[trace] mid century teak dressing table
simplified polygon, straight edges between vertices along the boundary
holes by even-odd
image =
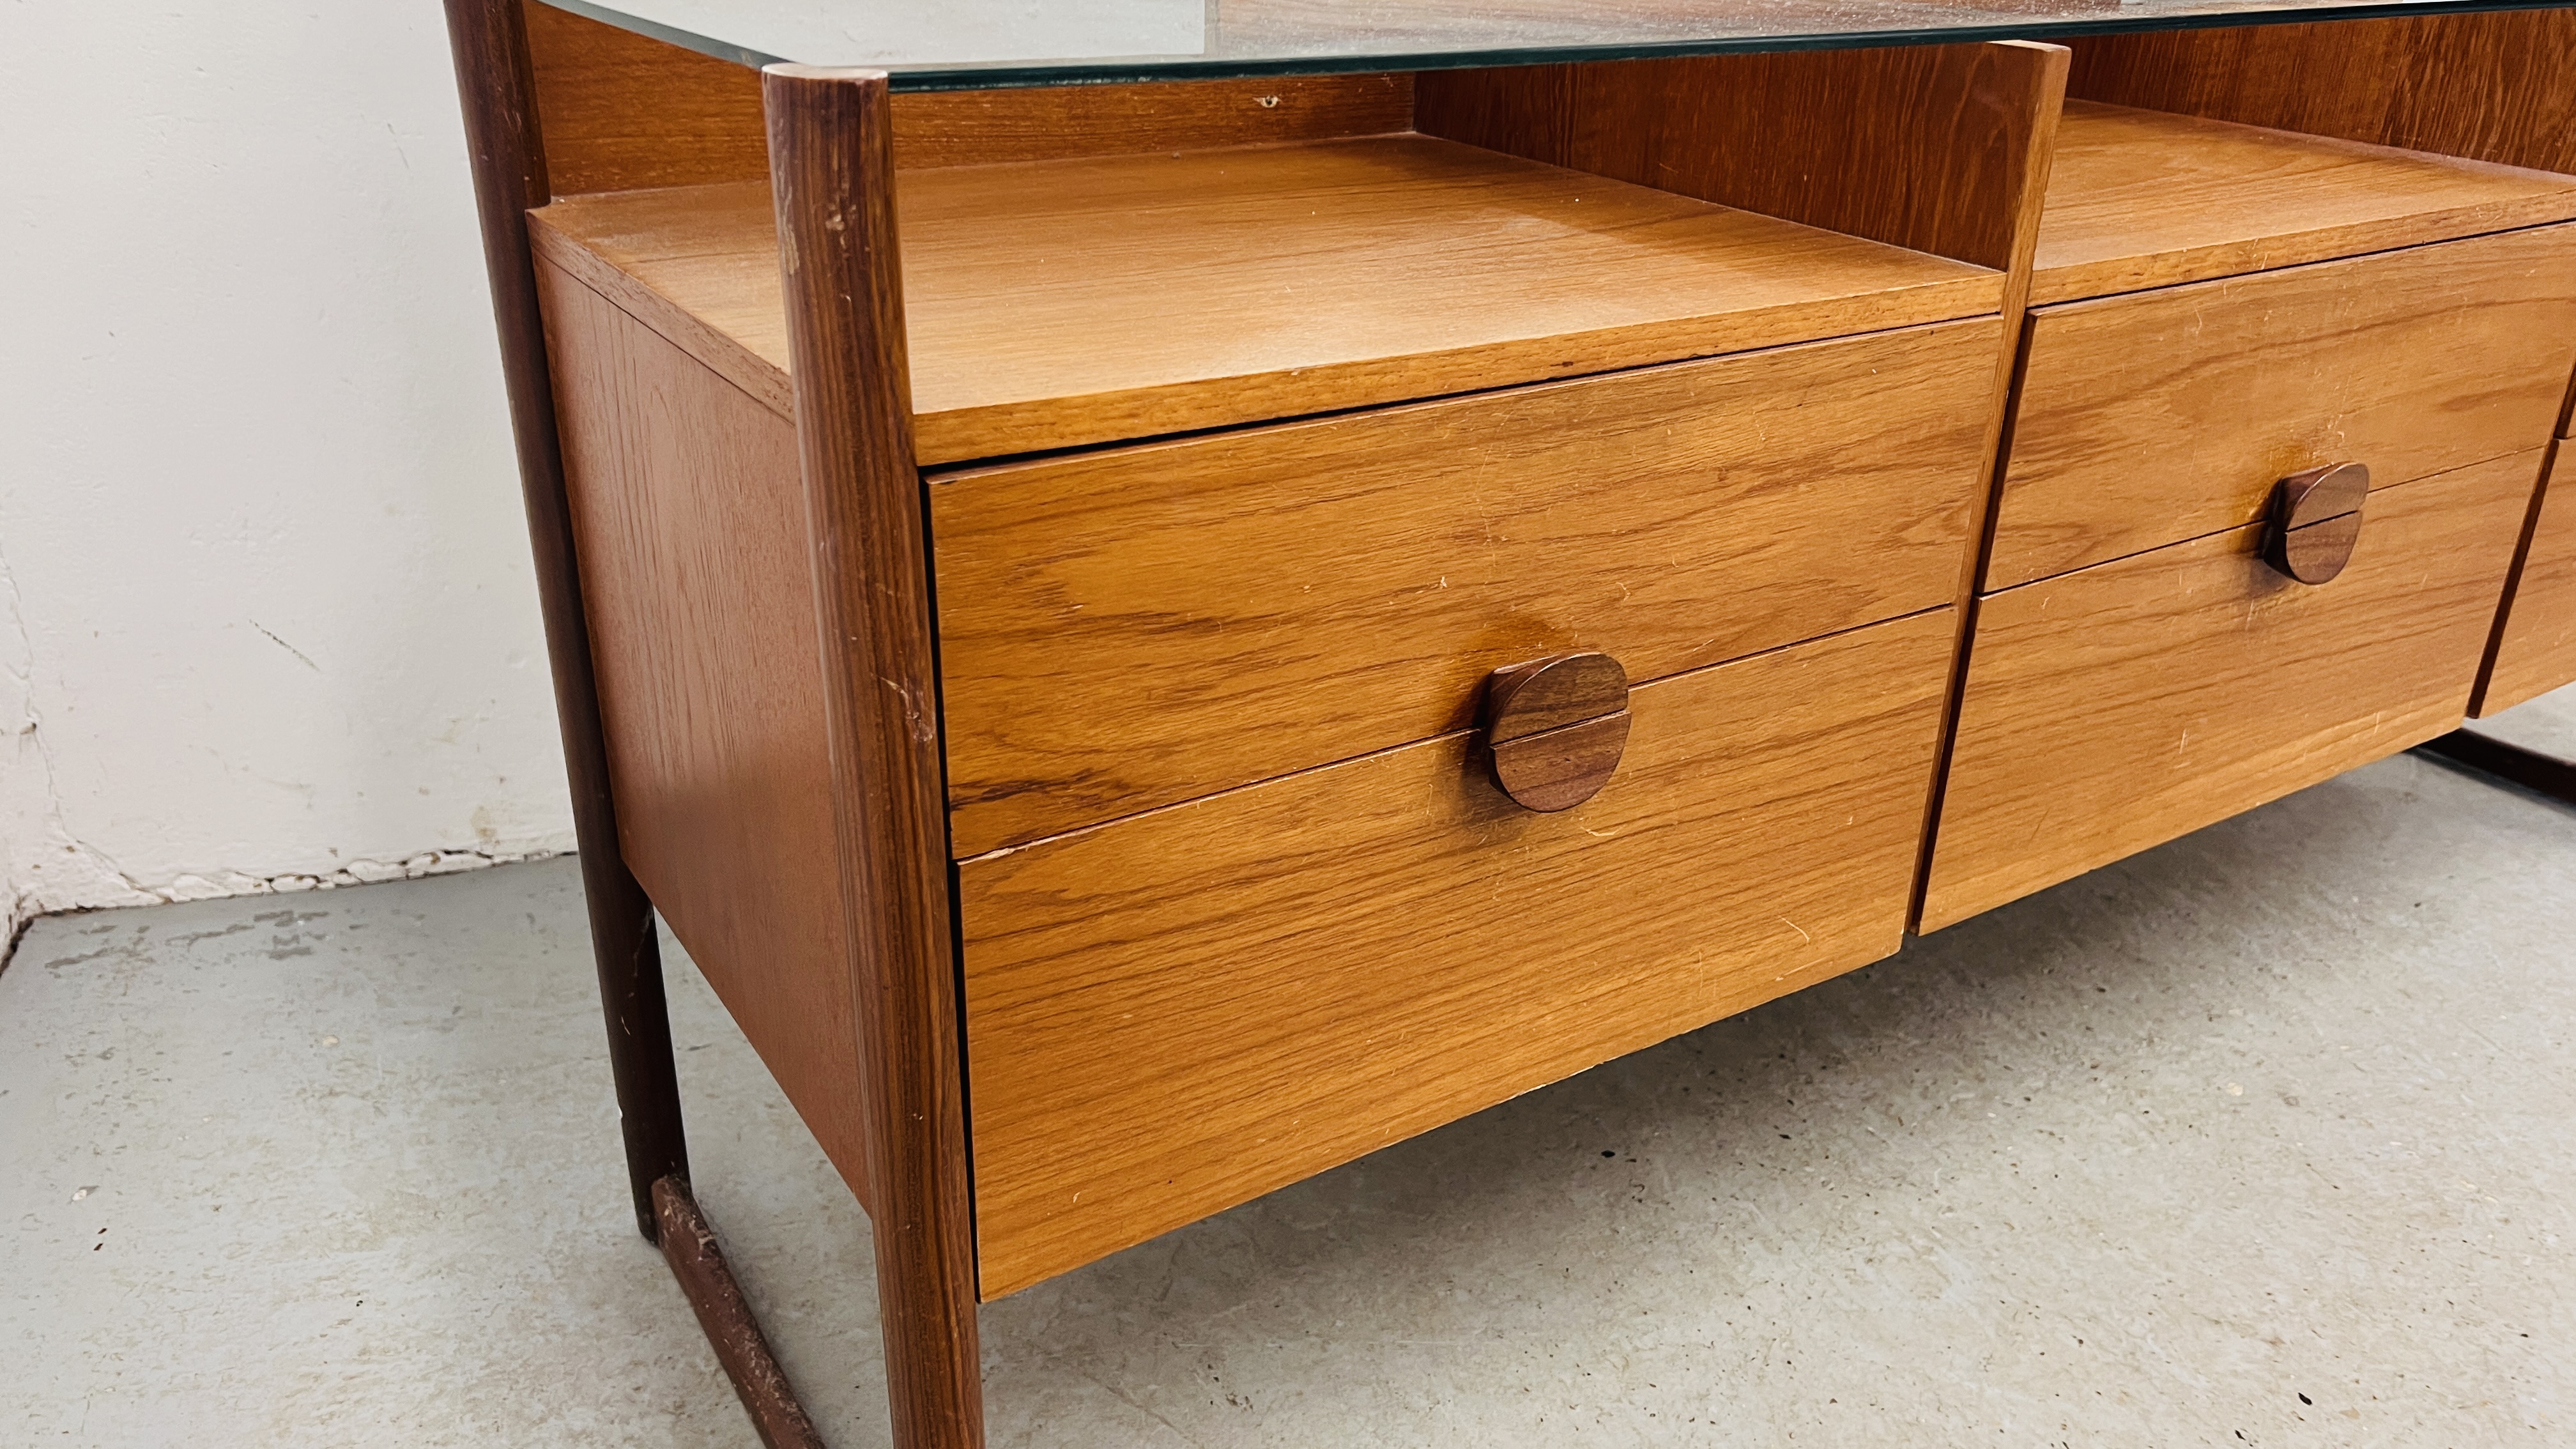
[[[1734,0],[1508,7],[1122,0],[1011,28],[998,7],[800,6],[642,4],[449,0],[640,1224],[670,1259],[768,1443],[814,1443],[691,1198],[652,919],[683,941],[871,1216],[897,1442],[980,1443],[976,1305],[1534,1087],[1890,954],[1901,942],[2389,753],[2422,744],[2563,793],[2563,767],[2454,730],[2576,677],[2576,500],[2546,491],[2576,357],[2576,10],[2092,0],[1749,6]]]

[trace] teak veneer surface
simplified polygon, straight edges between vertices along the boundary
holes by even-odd
[[[2032,314],[1986,584],[1998,589],[2261,518],[2276,480],[2315,465],[2360,462],[2380,488],[2547,443],[2576,360],[2576,225],[2531,229],[2042,309]]]
[[[928,465],[1241,424],[1962,317],[1998,309],[2001,273],[1423,136],[1388,137],[1225,150],[906,171],[897,179],[918,459]],[[543,250],[757,395],[789,398],[775,231],[764,186],[716,186],[572,198],[534,214]]]
[[[1471,725],[1489,670],[1570,649],[1606,650],[1640,681],[1945,603],[1954,596],[1982,465],[2000,323],[1984,318],[1117,450],[934,476],[931,494],[954,851],[964,856]]]
[[[2576,167],[2576,8],[2551,8],[2190,29],[2089,38],[2078,42],[2068,93],[2083,98],[2566,173]]]
[[[891,97],[894,163],[904,169],[1373,135],[1411,129],[1412,75],[1374,74],[910,93]],[[539,3],[524,8],[554,196],[768,179],[769,169],[759,73],[748,68]]]
[[[974,861],[959,867],[982,1293],[995,1297],[1584,1068],[1876,959],[1898,947],[1954,637],[1942,609],[1637,687],[1626,757],[1598,796],[1561,814],[1523,810],[1495,789],[1462,732]]]
[[[794,428],[555,267],[539,267],[566,471],[624,858],[855,1192],[869,1203],[852,987],[838,914],[820,655]]]
[[[1416,128],[1426,133],[2005,271],[2026,260],[2068,61],[2063,47],[2011,42],[1708,56],[1426,72],[1416,78]]]
[[[2061,119],[2035,259],[2031,301],[2034,305],[2163,286],[2576,218],[2576,177],[2275,130],[2070,100]]]
[[[2005,591],[1982,600],[1920,928],[1936,929],[2433,737],[2462,721],[2541,457],[2535,449],[2371,494],[2353,561],[2335,581],[2316,587],[2291,582],[2260,561],[2261,525],[2239,528]]]
[[[2576,451],[2563,441],[2556,446],[2550,474],[2495,645],[2495,657],[2486,678],[2476,711],[2484,717],[2576,681]]]

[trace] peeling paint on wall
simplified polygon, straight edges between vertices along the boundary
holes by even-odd
[[[62,139],[5,155],[9,274],[42,282],[0,290],[0,707],[0,899],[9,933],[34,913],[363,883],[556,853],[571,846],[569,817],[446,37],[437,7],[248,7],[182,0],[156,8],[0,5],[0,55],[118,55],[117,67],[17,66],[0,94],[0,134]]]

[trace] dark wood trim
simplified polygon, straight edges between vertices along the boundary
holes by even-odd
[[[2484,652],[2466,713],[2468,719],[2484,718],[2489,712],[2488,696],[2501,655],[2512,614],[2539,527],[2558,456],[2566,447],[2564,438],[2553,438],[2542,453],[2539,470]]]
[[[884,73],[779,65],[763,72],[764,94],[820,634],[841,891],[857,1006],[878,1283],[895,1442],[905,1449],[978,1449],[983,1440],[973,1245],[939,715],[921,481],[915,468],[893,186],[892,112]]]
[[[1985,469],[1974,496],[1967,551],[1956,596],[1952,673],[1935,748],[1932,779],[1926,791],[1923,827],[1919,833],[1916,874],[1907,914],[1907,931],[1919,931],[1959,725],[1978,619],[1980,593],[1994,544],[2002,481],[2011,446],[2028,348],[2028,305],[2038,239],[2072,58],[2062,46],[2027,46],[2028,55],[2016,57],[2029,66],[2036,114],[2025,146],[2010,158],[2015,174],[2007,193],[2013,214],[2002,306],[2001,342],[1984,445]]]
[[[2576,806],[2576,763],[2517,746],[2473,730],[2461,728],[2416,747],[2419,751],[2520,786],[2560,802]]]
[[[767,1449],[824,1449],[823,1441],[791,1389],[715,1237],[684,1180],[668,1176],[655,1184],[653,1193],[663,1254]]]
[[[557,415],[524,213],[551,200],[522,0],[445,0],[559,717],[617,1100],[639,1230],[657,1241],[653,1183],[688,1171],[666,999],[651,904],[622,859],[558,438]]]

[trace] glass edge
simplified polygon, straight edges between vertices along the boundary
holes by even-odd
[[[528,0],[532,3],[574,14],[625,31],[756,70],[775,63],[786,63],[789,58],[773,56],[706,36],[635,16],[589,0]]]
[[[2367,0],[2363,3],[2249,11],[2025,21],[1880,31],[1844,31],[1732,37],[1638,44],[1366,53],[1244,60],[1183,60],[1143,57],[1060,63],[994,62],[980,64],[870,67],[887,70],[892,92],[934,92],[1420,71],[1755,53],[1898,47],[2010,40],[2050,41],[2117,34],[2569,8],[2569,0]],[[785,59],[626,14],[589,0],[530,0],[754,70]]]

